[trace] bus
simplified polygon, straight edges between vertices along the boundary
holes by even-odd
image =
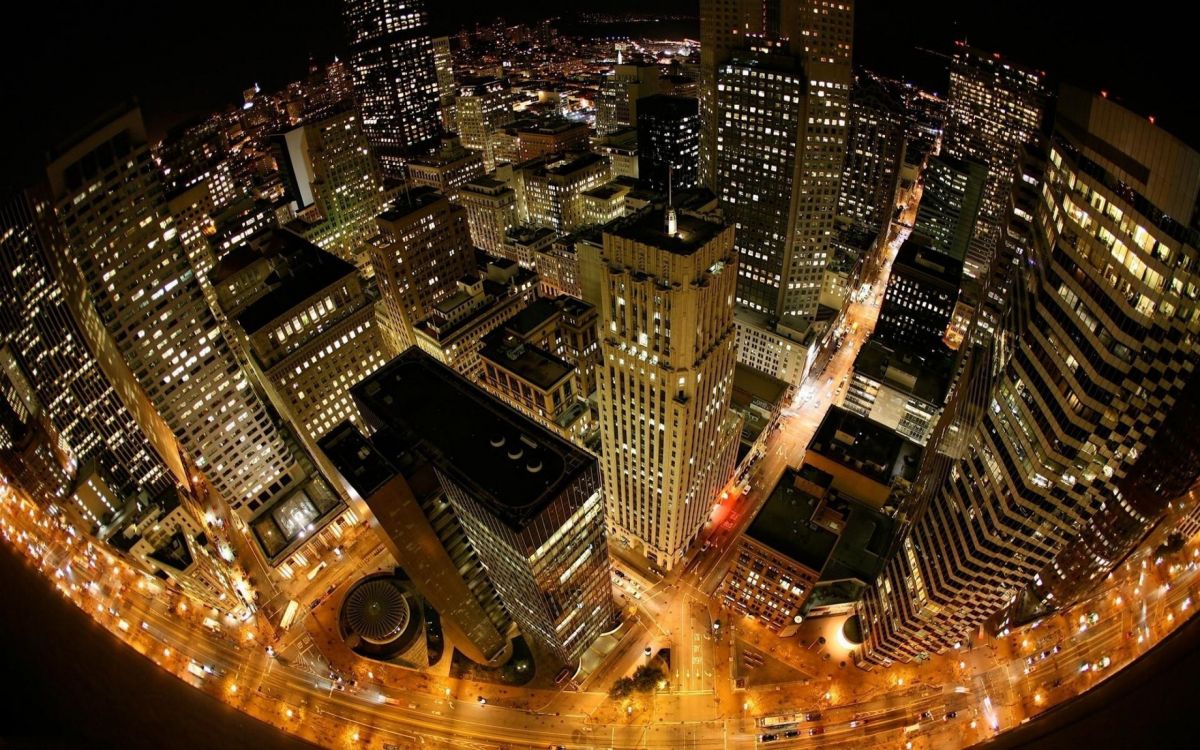
[[[764,728],[779,728],[799,724],[805,720],[805,713],[792,713],[765,717],[761,717],[758,721],[759,725]]]

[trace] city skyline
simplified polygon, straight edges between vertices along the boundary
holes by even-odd
[[[447,747],[464,742],[558,748],[871,746],[899,750],[952,750],[1062,727],[1062,717],[1160,660],[1192,625],[1200,590],[1200,458],[1193,421],[1200,384],[1200,144],[1192,127],[1164,127],[1154,107],[1181,66],[1112,64],[1078,17],[1052,52],[1015,39],[990,9],[881,8],[872,0],[671,0],[569,12],[535,3],[502,22],[493,6],[409,0],[338,0],[314,56],[302,30],[330,8],[232,10],[159,64],[186,82],[194,44],[243,30],[184,92],[160,93],[144,61],[122,71],[116,34],[92,53],[110,62],[108,82],[79,97],[77,114],[27,101],[28,123],[58,113],[63,125],[9,138],[13,175],[50,140],[37,171],[0,192],[0,539],[115,642],[226,705],[324,747]],[[288,51],[222,105],[214,88],[243,68],[237,50],[273,55],[270,15],[290,12]],[[1097,76],[1155,75],[1130,104]],[[148,34],[174,16],[130,12],[121,33]],[[72,98],[51,64],[28,78]],[[177,119],[163,104],[176,96],[192,113]],[[1049,25],[1063,9],[1025,11]],[[308,60],[272,80],[301,48]]]

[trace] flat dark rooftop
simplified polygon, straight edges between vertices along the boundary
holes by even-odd
[[[830,562],[822,573],[821,580],[855,579],[868,583],[874,581],[883,570],[896,526],[895,521],[887,516],[855,501],[843,501],[846,506],[846,524],[831,555]]]
[[[412,188],[402,192],[386,206],[379,216],[384,221],[396,221],[445,197],[434,188],[425,185]]]
[[[915,476],[922,450],[921,446],[904,438],[893,430],[859,416],[840,407],[835,406],[830,408],[809,445],[809,450],[824,456],[882,484],[889,484],[894,477],[900,476],[910,480]]]
[[[894,272],[898,271],[902,274],[911,274],[916,273],[937,281],[947,287],[952,287],[957,290],[963,275],[963,265],[961,261],[939,252],[927,245],[924,237],[909,237],[901,247],[893,264]]]
[[[700,249],[726,229],[727,225],[719,221],[684,212],[677,213],[677,233],[669,236],[666,231],[665,206],[651,205],[627,217],[615,221],[605,226],[604,233],[633,240],[643,244],[681,255],[690,255]]]
[[[563,360],[539,347],[512,340],[511,336],[504,335],[504,331],[496,331],[500,336],[489,336],[480,352],[481,357],[492,362],[497,366],[514,374],[543,390],[548,390],[571,374],[574,368]]]
[[[824,567],[838,539],[838,535],[816,524],[813,518],[820,503],[820,499],[797,488],[794,483],[795,471],[790,469],[784,473],[768,498],[745,532],[748,537],[819,573]]]
[[[482,504],[513,529],[519,531],[594,462],[595,458],[505,405],[413,346],[352,389],[352,395],[371,419],[393,429],[397,439],[408,440],[446,475],[465,487]]]
[[[399,472],[351,422],[344,421],[319,440],[319,446],[343,476],[363,498],[370,497]]]
[[[863,347],[855,360],[854,371],[913,395],[931,404],[940,405],[947,393],[951,378],[953,362],[948,350],[943,352],[930,351],[924,354],[902,347],[891,347],[871,338]]]
[[[548,298],[540,297],[519,312],[503,324],[503,328],[508,330],[520,336],[526,336],[559,313],[559,308],[555,301]]]
[[[248,334],[253,334],[277,318],[327,287],[356,272],[353,265],[283,229],[276,229],[273,243],[279,244],[278,253],[286,258],[279,264],[277,273],[268,278],[268,284],[276,285],[273,289],[248,306],[238,317],[238,322]]]

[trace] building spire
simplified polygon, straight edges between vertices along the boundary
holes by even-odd
[[[668,202],[666,212],[666,233],[670,236],[675,236],[677,233],[677,216],[673,204],[672,168],[669,164],[668,169]]]

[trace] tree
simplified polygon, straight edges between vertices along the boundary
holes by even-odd
[[[659,683],[665,679],[665,673],[661,667],[657,665],[643,665],[638,667],[633,676],[632,680],[634,689],[639,692],[646,693],[651,692],[657,689]]]
[[[614,699],[621,699],[629,696],[634,691],[634,680],[629,677],[623,677],[616,680],[611,687],[609,692],[609,696]]]

